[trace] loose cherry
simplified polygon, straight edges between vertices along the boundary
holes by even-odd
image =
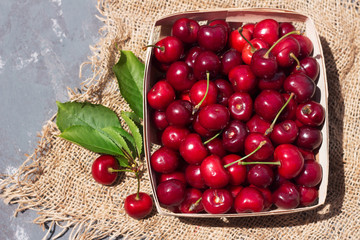
[[[251,23],[248,23],[243,26],[242,27],[243,29],[247,29],[251,34],[252,35],[253,35],[255,24]]]
[[[162,205],[169,206],[176,206],[180,204],[184,200],[186,191],[185,184],[182,182],[178,180],[173,179],[161,183],[157,186],[156,193],[159,201]]]
[[[322,179],[322,169],[321,165],[317,162],[313,160],[306,160],[303,168],[299,175],[295,178],[296,183],[307,187],[314,187],[320,183]]]
[[[174,171],[175,171],[179,164],[179,157],[177,153],[173,150],[167,147],[164,146],[154,152],[151,157],[150,160],[151,165],[154,170],[155,171],[161,173],[170,173]]]
[[[148,194],[141,192],[127,196],[124,202],[124,208],[127,214],[131,217],[135,219],[141,219],[145,217],[151,213],[153,206],[153,202],[151,198]]]
[[[211,131],[208,129],[202,126],[199,121],[199,112],[197,112],[196,114],[195,112],[194,119],[192,125],[193,130],[201,136],[204,137],[211,137],[215,135],[216,133],[216,131]]]
[[[296,30],[296,29],[293,24],[292,24],[289,22],[283,22],[279,24],[279,36],[281,37],[290,32],[292,32]]]
[[[300,59],[304,58],[308,56],[312,53],[313,49],[313,44],[309,38],[304,35],[300,34],[301,35],[293,35],[293,36],[298,42],[300,46],[300,53],[299,57]]]
[[[290,120],[286,120],[282,122],[275,125],[273,130],[270,136],[272,142],[278,145],[288,143],[293,143],[296,139],[298,135],[299,130],[294,121]]]
[[[161,141],[163,145],[174,150],[179,150],[180,145],[181,143],[190,132],[187,128],[183,127],[173,126],[168,126],[163,132],[161,137]]]
[[[264,207],[263,211],[269,210],[271,207],[273,203],[272,196],[272,192],[268,189],[270,188],[261,188],[254,185],[250,185],[250,187],[252,187],[256,189],[260,192],[261,192],[264,198]]]
[[[195,46],[191,48],[187,53],[184,60],[187,65],[193,69],[195,61],[197,57],[200,53],[204,51],[204,50],[199,47],[199,46]]]
[[[320,70],[319,64],[315,58],[309,56],[300,60],[292,69],[292,73],[303,73],[309,77],[315,82],[319,74]]]
[[[224,20],[220,19],[217,19],[212,21],[207,25],[212,26],[219,25],[223,25],[225,28],[228,36],[229,32],[230,34],[231,29],[229,23]]]
[[[160,110],[165,110],[167,106],[175,100],[175,92],[173,88],[168,82],[164,80],[160,80],[153,86],[147,94],[147,100],[149,104],[153,109]]]
[[[248,187],[244,187],[240,192],[235,199],[234,203],[234,207],[237,213],[254,212],[259,212],[263,211],[264,207],[264,198],[261,192],[259,192],[256,188]]]
[[[265,120],[267,121],[271,121],[275,118],[277,114],[284,104],[284,101],[282,95],[278,92],[274,90],[263,90],[256,98],[254,102],[254,109],[257,114]]]
[[[272,50],[272,52],[276,58],[277,62],[280,67],[290,67],[296,61],[295,58],[299,57],[300,51],[300,46],[298,42],[294,37],[288,36],[280,41]]]
[[[191,103],[195,106],[199,104],[202,100],[202,102],[199,106],[199,108],[208,105],[213,104],[217,102],[218,93],[218,89],[215,83],[211,81],[211,82],[207,83],[207,80],[199,80],[194,84],[190,90],[190,97]],[[203,100],[204,96],[206,98]]]
[[[253,53],[252,59],[250,65],[250,67],[253,72],[257,77],[262,78],[271,78],[274,76],[278,69],[278,65],[276,59],[276,58],[270,51],[269,53],[269,49],[264,48],[258,50]]]
[[[225,189],[208,189],[203,193],[202,197],[202,201],[205,211],[211,214],[221,214],[225,213],[229,211],[233,203],[233,199],[229,191]]]
[[[116,181],[118,174],[117,170],[119,170],[119,164],[115,157],[114,157],[110,155],[102,155],[95,160],[92,165],[92,175],[95,181],[101,184],[106,185],[110,185],[114,183]]]
[[[262,142],[264,143],[259,150],[250,156],[249,158],[255,161],[263,161],[268,159],[274,152],[274,148],[269,138],[259,133],[250,133],[246,138],[244,144],[244,150],[246,155],[250,154],[258,148]]]
[[[217,137],[215,138],[209,139],[210,141],[207,140],[205,144],[207,148],[210,153],[210,154],[214,154],[222,158],[223,157],[226,155],[226,151],[224,147],[221,139]]]
[[[229,183],[234,186],[236,186],[244,183],[246,179],[247,173],[247,171],[246,166],[237,164],[234,164],[227,168],[226,167],[226,171],[227,171],[230,178]],[[241,158],[239,155],[233,154],[229,154],[222,158],[222,161],[225,165],[233,162]]]
[[[270,128],[271,124],[270,122],[266,121],[259,116],[260,115],[254,114],[249,121],[246,122],[246,125],[250,133],[258,133],[265,134],[266,131]]]
[[[210,155],[203,160],[200,167],[201,175],[203,178],[205,183],[208,187],[215,188],[220,188],[224,187],[229,184],[230,178],[227,172],[224,168],[222,163],[220,157],[219,157],[215,155]]]
[[[284,71],[278,71],[270,78],[259,78],[257,87],[261,90],[274,90],[279,91],[282,89],[283,83],[284,82],[286,78],[286,73],[285,75]]]
[[[182,41],[185,43],[195,43],[197,40],[198,31],[200,27],[197,21],[191,19],[185,18],[180,18],[173,24],[172,29],[172,35],[177,37]]]
[[[253,55],[256,50],[263,48],[268,48],[269,46],[266,42],[260,39],[256,38],[252,39],[252,40],[245,44],[242,50],[242,54],[241,54],[243,62],[249,65],[251,64],[251,60]]]
[[[287,105],[284,109],[282,113],[280,114],[279,118],[281,121],[288,120],[295,120],[296,116],[297,103],[296,102],[294,99],[295,98],[291,98]],[[291,95],[287,93],[282,93],[285,103],[286,102],[288,101]]]
[[[184,183],[185,184],[187,184],[186,180],[185,175],[183,172],[179,171],[175,171],[175,172],[168,173],[164,173],[160,175],[159,179],[159,183],[164,182],[168,180],[175,179],[180,181]]]
[[[180,149],[179,147],[180,154],[187,163],[192,164],[200,164],[204,158],[208,155],[208,153],[207,149],[202,142],[201,138],[198,134],[194,133],[190,133],[185,137],[184,141],[180,144]]]

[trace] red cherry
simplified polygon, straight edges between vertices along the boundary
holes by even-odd
[[[200,164],[202,161],[208,154],[207,148],[203,145],[201,138],[198,134],[194,133],[189,133],[184,140],[180,145],[179,151],[184,160],[190,164]]]
[[[322,134],[320,130],[316,128],[304,126],[299,128],[299,133],[298,137],[296,141],[296,145],[299,147],[304,148],[309,150],[313,150],[318,149],[322,142]]]
[[[197,40],[198,31],[200,27],[197,21],[191,19],[185,18],[180,18],[173,24],[172,29],[172,35],[177,37],[182,41],[185,43],[195,43]]]
[[[230,118],[230,114],[227,108],[222,105],[218,104],[212,104],[207,106],[206,106],[200,110],[199,115],[199,123],[205,128],[211,131],[218,131],[224,128],[228,123]]]
[[[221,68],[221,62],[218,56],[214,53],[210,51],[205,51],[203,52],[202,52],[196,57],[193,68],[194,74],[197,80],[198,79],[207,79],[206,77],[206,73],[209,72],[210,76],[211,79],[216,77],[219,72],[220,72]]]
[[[154,170],[155,171],[161,173],[170,173],[174,171],[175,171],[179,164],[179,157],[177,153],[173,150],[167,147],[163,146],[152,154],[150,161],[151,165]]]
[[[234,67],[229,73],[228,78],[232,85],[235,92],[249,92],[253,90],[256,86],[257,82],[256,77],[253,72],[248,65],[241,65]]]
[[[188,184],[193,187],[198,189],[202,189],[206,188],[205,182],[201,174],[201,172],[200,165],[188,165],[186,169],[185,170],[185,177]]]
[[[231,30],[230,27],[229,23],[224,20],[220,19],[217,19],[212,21],[207,25],[212,26],[219,25],[223,25],[226,29],[227,35],[229,34]]]
[[[184,200],[186,191],[185,184],[182,182],[178,180],[173,179],[161,183],[158,185],[156,191],[159,202],[163,205],[168,206],[176,206],[178,205]]]
[[[322,169],[321,165],[317,162],[313,160],[306,160],[303,168],[299,175],[295,178],[296,183],[307,187],[314,187],[320,183],[322,179]]]
[[[293,55],[297,58],[299,56],[300,52],[300,46],[297,40],[290,35],[290,36],[286,37],[279,42],[272,50],[271,52],[273,53],[276,58],[277,62],[280,67],[290,67],[295,62],[295,58],[291,56]]]
[[[279,92],[272,90],[263,90],[256,98],[254,102],[254,109],[257,114],[265,120],[268,121],[273,121],[273,120],[277,114],[284,104],[284,101],[282,96]]]
[[[308,56],[312,53],[313,49],[313,44],[309,38],[303,35],[295,35],[291,36],[294,37],[298,42],[300,46],[300,53],[299,57],[300,59],[304,58]]]
[[[298,105],[298,106],[296,110],[296,118],[302,123],[307,126],[316,127],[320,126],[324,121],[325,117],[325,110],[322,105],[314,101],[309,101]]]
[[[264,207],[263,211],[269,210],[271,207],[273,203],[272,196],[272,192],[267,188],[263,188],[257,187],[253,185],[250,185],[250,187],[252,187],[256,189],[260,192],[261,192],[264,198]]]
[[[240,192],[235,199],[234,203],[234,207],[237,213],[252,212],[259,212],[263,211],[264,207],[264,198],[261,192],[259,191],[255,188],[249,187],[244,187]]]
[[[300,201],[300,195],[296,187],[293,183],[287,181],[287,182],[284,183],[280,185],[280,186],[272,195],[273,200],[275,205],[279,208],[286,209],[291,209],[295,208],[299,205]]]
[[[274,179],[274,174],[272,168],[268,165],[264,165],[258,164],[251,167],[247,175],[247,180],[249,183],[261,188],[266,188],[271,185]]]
[[[186,180],[185,175],[183,172],[179,171],[176,172],[166,173],[161,174],[159,178],[159,183],[164,182],[168,180],[175,179],[180,181],[184,183],[185,184],[187,184]]]
[[[248,23],[246,24],[241,28],[246,29],[252,34],[250,35],[253,35],[255,24],[251,23]]]
[[[153,115],[153,120],[156,128],[161,131],[164,130],[167,126],[168,128],[168,123],[166,119],[166,116],[164,111],[155,111]]]
[[[178,150],[180,146],[181,143],[190,132],[187,128],[174,126],[168,126],[163,132],[161,138],[162,145],[168,147],[174,150]]]
[[[197,39],[199,46],[206,50],[208,50],[214,52],[218,52],[222,50],[225,46],[227,42],[228,35],[227,34],[227,28],[221,24],[217,24],[213,26],[206,25],[200,26],[200,28],[198,32],[198,37]]]
[[[202,100],[206,94],[206,96],[200,107],[203,107],[207,105],[213,104],[217,102],[218,91],[217,87],[215,83],[211,81],[209,84],[208,90],[206,93],[207,88],[207,80],[199,80],[194,84],[190,90],[190,97],[191,103],[195,106],[199,104]]]
[[[165,110],[168,105],[175,99],[175,92],[173,88],[167,81],[163,80],[161,80],[156,83],[150,90],[147,94],[147,100],[149,104],[153,109],[160,110]]]
[[[283,144],[276,147],[276,148],[274,152],[274,160],[276,161],[280,161],[280,165],[278,168],[278,173],[283,177],[287,179],[290,179],[295,177],[300,173],[302,169],[304,164],[304,160],[301,153],[300,152],[296,146],[289,144]]]
[[[145,217],[151,213],[153,205],[153,202],[151,198],[148,194],[141,192],[137,193],[139,194],[134,194],[127,196],[124,202],[124,208],[127,214],[131,217],[135,219],[141,219]]]
[[[299,149],[299,150],[304,158],[305,162],[307,160],[311,160],[315,161],[315,157],[313,152],[312,151],[300,148]]]
[[[269,53],[267,48],[263,48],[258,50],[253,53],[252,59],[250,65],[250,67],[255,76],[259,77],[260,78],[271,78],[274,76],[278,69],[278,64],[276,60],[276,58],[270,51]]]
[[[178,61],[171,64],[166,74],[166,78],[168,82],[172,85],[175,90],[182,91],[190,89],[192,86],[196,81],[191,69],[185,62],[181,61]]]
[[[226,168],[226,172],[227,171],[230,178],[230,181],[229,181],[231,185],[239,185],[244,183],[246,179],[247,173],[247,169],[245,165],[234,164]],[[240,159],[241,158],[239,155],[233,154],[229,154],[231,155],[227,155],[221,159],[224,165],[228,164]]]
[[[255,161],[264,161],[268,159],[274,152],[274,148],[269,138],[259,133],[250,133],[246,138],[244,143],[245,155],[247,155],[253,152],[260,144],[260,143],[264,141],[265,143],[259,150],[249,157],[249,159],[251,159]]]
[[[280,115],[279,119],[283,121],[286,120],[295,120],[296,114],[297,104],[293,97],[289,102],[287,106],[284,109]],[[286,93],[282,93],[283,99],[284,97],[284,102],[287,102],[290,96],[290,94]]]
[[[215,83],[218,89],[217,103],[226,106],[228,105],[228,100],[229,98],[233,93],[234,92],[232,87],[229,81],[222,79],[217,79],[216,78]]]
[[[203,193],[202,197],[202,201],[205,211],[211,214],[221,214],[225,213],[229,211],[233,203],[233,199],[229,191],[225,189],[208,189]]]
[[[247,93],[236,92],[229,97],[228,103],[230,114],[233,119],[245,121],[245,122],[249,120],[252,114],[253,110],[253,101],[250,95]]]
[[[283,22],[279,24],[279,37],[281,37],[290,32],[292,32],[296,30],[296,28],[289,22]]]
[[[203,51],[199,46],[195,46],[191,48],[187,53],[185,57],[185,60],[184,60],[187,65],[192,68],[194,67],[194,64],[197,57],[202,51],[203,53]]]
[[[259,116],[260,115],[254,114],[249,121],[247,121],[246,125],[250,133],[258,133],[265,134],[266,130],[270,128],[271,124],[270,122],[266,121]]]
[[[247,43],[245,39],[240,35],[239,30],[240,29],[236,29],[231,32],[229,38],[229,46],[234,49],[241,53],[244,46]],[[242,34],[247,40],[251,40],[251,32],[247,29],[242,29]]]
[[[238,120],[232,120],[226,127],[223,132],[222,135],[222,142],[224,149],[225,149],[230,152],[236,153],[237,152],[242,152],[244,149],[244,143],[245,139],[248,134],[247,128],[245,124],[245,123],[242,122]]]
[[[311,78],[310,78],[304,74],[300,73],[296,73],[289,76],[288,76],[284,82],[284,83],[283,87],[285,91],[289,93],[293,92],[295,95],[294,99],[299,103],[302,103],[308,101],[312,98],[315,93],[316,86],[315,85]]]
[[[169,125],[180,126],[180,127],[185,126],[191,123],[192,121],[192,107],[191,103],[185,100],[176,100],[169,104],[169,105],[166,109],[165,114],[166,112],[166,118],[169,124]]]
[[[221,58],[221,71],[224,75],[228,75],[231,69],[238,65],[242,64],[242,54],[234,49],[230,49],[224,53]]]
[[[180,211],[183,213],[198,213],[203,211],[204,209],[202,202],[202,200],[201,199],[198,203],[197,201],[202,197],[202,193],[200,190],[193,188],[189,188],[187,189],[186,190],[185,198],[184,200],[180,205]],[[194,210],[189,208],[193,208],[194,206]]]
[[[309,206],[315,203],[315,202],[318,198],[318,192],[317,188],[313,187],[300,186],[299,188],[300,198],[300,205],[305,206]]]
[[[118,174],[117,172],[113,172],[112,170],[118,170],[119,166],[118,162],[115,157],[114,157],[110,155],[102,155],[95,160],[92,165],[92,175],[95,181],[101,184],[106,185],[110,185],[114,183],[116,181]]]
[[[204,180],[206,185],[212,188],[220,188],[224,187],[229,183],[230,179],[230,178],[227,172],[224,168],[222,163],[220,157],[219,157],[215,155],[210,155],[203,160],[200,167],[201,175],[202,176]]]
[[[279,37],[279,23],[276,21],[272,19],[266,19],[259,22],[255,25],[254,30],[253,37],[262,39],[270,45],[271,45],[277,41]]]
[[[256,38],[255,38],[250,41],[250,42],[252,45],[252,46],[248,43],[245,44],[242,50],[242,54],[241,54],[243,62],[249,65],[251,64],[251,60],[253,55],[256,50],[263,48],[267,48],[269,47],[268,43],[260,39]]]
[[[293,143],[296,139],[298,135],[299,130],[294,121],[290,120],[286,120],[284,121],[279,123],[275,125],[272,132],[271,133],[270,137],[273,143],[278,144],[276,145],[288,143]]]
[[[292,73],[302,73],[306,75],[312,79],[315,82],[318,76],[320,71],[320,67],[319,64],[315,58],[311,57],[306,57],[300,60],[300,64],[299,66],[295,65],[294,66],[292,69]]]
[[[195,118],[192,124],[192,126],[193,130],[201,136],[204,137],[211,137],[215,135],[216,133],[215,131],[211,131],[202,126],[199,121],[199,112],[197,112],[194,117]]]
[[[156,43],[154,49],[155,58],[161,63],[170,63],[179,60],[182,54],[184,49],[183,44],[179,38],[172,36],[167,36],[161,40]]]
[[[222,158],[223,157],[226,155],[226,151],[224,147],[221,139],[220,138],[216,138],[210,141],[211,142],[206,143],[206,146],[210,154],[214,154]]]
[[[260,90],[267,90],[265,89],[271,90],[275,90],[280,91],[282,88],[284,80],[285,82],[286,76],[284,72],[285,71],[278,71],[270,78],[260,78],[258,81],[258,85],[257,85]]]

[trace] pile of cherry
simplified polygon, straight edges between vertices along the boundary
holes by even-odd
[[[161,147],[152,154],[150,161],[152,169],[157,175],[157,197],[161,205],[175,212],[188,213],[196,213],[205,211],[211,214],[254,212],[264,211],[277,208],[288,209],[315,204],[318,198],[318,188],[322,178],[322,169],[315,156],[322,142],[321,130],[325,116],[325,109],[315,100],[316,83],[319,73],[319,65],[312,55],[313,45],[309,38],[297,31],[292,23],[285,22],[280,23],[272,19],[266,19],[254,24],[246,24],[240,28],[232,29],[228,23],[222,20],[216,20],[201,26],[195,20],[180,18],[172,25],[172,36],[167,36],[153,45],[155,67],[163,73],[147,94],[147,100],[152,109],[152,124],[158,129],[161,136]]]

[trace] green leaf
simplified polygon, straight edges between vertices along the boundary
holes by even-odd
[[[126,141],[121,134],[122,133],[118,130],[122,128],[114,127],[109,127],[102,129],[105,132],[112,138],[114,142],[118,143],[122,149],[123,153],[125,150],[131,157],[132,152],[129,147]]]
[[[111,110],[103,105],[93,104],[85,102],[84,103],[76,102],[69,102],[63,103],[57,102],[58,110],[57,118],[56,123],[60,131],[62,132],[66,129],[73,126],[87,126],[99,131],[103,128],[113,126],[121,127],[120,122],[116,113]]]
[[[134,121],[129,118],[125,112],[121,112],[121,116],[128,126],[134,139],[136,148],[139,156],[142,154],[143,144],[142,140],[142,136],[139,129],[134,122]]]
[[[118,160],[119,164],[121,167],[126,167],[124,168],[130,167],[128,160],[127,158],[126,160],[126,158],[122,156],[119,156],[115,158]]]
[[[121,50],[121,55],[119,60],[115,66],[114,64],[113,70],[116,76],[121,94],[128,103],[131,109],[141,118],[143,118],[143,83],[145,66],[131,51],[127,51]]]
[[[76,126],[72,126],[63,131],[59,136],[69,141],[79,145],[91,151],[102,154],[107,154],[115,156],[120,156],[118,155],[124,156],[124,154],[115,142],[106,135],[89,126],[83,126],[80,125]]]

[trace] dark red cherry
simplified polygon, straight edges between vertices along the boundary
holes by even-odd
[[[182,182],[178,180],[173,179],[161,183],[157,186],[156,193],[160,204],[167,206],[176,206],[180,204],[185,198],[186,190],[185,184]]]
[[[179,164],[179,157],[177,153],[173,150],[167,147],[164,146],[154,152],[151,157],[150,160],[151,165],[154,170],[155,171],[161,173],[170,173],[174,171],[175,171]]]
[[[308,56],[310,57],[306,57],[300,60],[300,66],[297,66],[295,63],[291,73],[302,73],[306,75],[312,79],[315,82],[318,76],[320,71],[320,67],[319,64],[315,58]]]
[[[232,185],[239,185],[244,183],[246,179],[247,173],[247,169],[245,165],[234,164],[226,168],[226,172],[227,171],[230,178],[229,183]],[[230,154],[223,157],[222,160],[223,164],[226,165],[238,160],[241,158],[239,155],[234,154]]]
[[[256,153],[252,154],[249,158],[255,161],[264,161],[268,159],[274,152],[274,148],[269,138],[259,133],[251,133],[246,137],[244,145],[245,155],[247,155],[253,152],[260,144],[260,143],[264,141],[265,143]]]
[[[271,122],[275,117],[284,104],[285,103],[283,98],[281,94],[278,92],[274,90],[263,90],[256,98],[254,102],[254,109],[257,114],[265,120]]]
[[[198,213],[203,211],[204,209],[202,202],[202,200],[201,199],[198,203],[197,201],[202,197],[202,193],[200,190],[193,188],[188,188],[187,190],[186,188],[185,198],[182,203],[181,203],[179,208],[182,213]]]
[[[218,25],[222,25],[226,28],[227,34],[228,35],[230,33],[231,29],[229,23],[224,20],[220,19],[217,19],[212,21],[207,25],[212,26]]]
[[[253,47],[248,43],[245,44],[242,50],[242,54],[241,54],[243,62],[250,66],[252,57],[255,51],[262,48],[267,48],[269,47],[268,43],[260,39],[256,38],[255,38],[250,41]]]
[[[211,131],[208,129],[202,126],[199,121],[199,112],[197,112],[194,117],[194,122],[193,120],[192,126],[193,130],[201,136],[204,137],[211,137],[215,135],[216,133],[216,131]]]
[[[299,131],[298,127],[297,127],[295,122],[291,120],[286,120],[284,121],[279,123],[275,125],[272,132],[271,133],[270,137],[271,141],[277,145],[288,143],[293,143],[296,139],[298,135]]]
[[[175,92],[173,88],[167,81],[163,80],[161,80],[156,83],[150,90],[147,94],[147,100],[149,104],[153,109],[160,110],[165,110],[168,105],[175,100]]]
[[[286,73],[285,75],[284,71],[278,71],[271,78],[260,78],[258,81],[258,85],[257,85],[260,90],[266,90],[266,89],[270,90],[274,90],[279,91],[282,89],[283,83],[284,82],[286,78]]]
[[[259,22],[255,25],[254,30],[253,37],[256,38],[260,38],[262,39],[270,45],[271,45],[277,41],[279,37],[279,23],[276,21],[272,19],[266,19]]]
[[[253,90],[256,86],[257,82],[256,77],[253,72],[248,65],[241,65],[234,67],[229,73],[228,78],[232,85],[235,92],[249,92]]]
[[[239,29],[235,29],[230,33],[229,40],[229,46],[234,49],[241,53],[245,44],[247,43],[245,39],[243,38],[239,32]],[[251,32],[247,29],[242,29],[242,34],[246,39],[250,41],[251,39]]]
[[[253,166],[252,166],[248,172],[247,176],[247,180],[249,184],[252,184],[256,186],[261,188],[265,188],[269,187],[272,183],[274,179],[274,174],[271,166],[267,165],[264,165],[258,164]]]
[[[299,150],[304,158],[305,162],[307,160],[311,160],[315,161],[315,156],[313,152],[312,151],[300,148],[299,149]]]
[[[267,53],[268,49],[267,48],[263,48],[258,50],[254,52],[250,65],[250,67],[255,76],[259,77],[260,78],[271,78],[274,76],[278,69],[278,64],[276,60],[276,58],[271,52]]]
[[[166,109],[166,118],[169,124],[170,125],[181,126],[185,126],[191,123],[192,119],[192,107],[191,103],[185,100],[174,100]]]
[[[226,155],[226,151],[224,147],[221,139],[219,138],[215,138],[206,144],[206,146],[210,154],[214,154],[222,158],[223,157]]]
[[[194,64],[197,57],[200,53],[204,51],[205,50],[202,50],[199,46],[195,46],[191,48],[187,53],[184,60],[187,65],[192,68],[194,67]]]
[[[200,27],[197,21],[191,19],[185,18],[180,18],[173,24],[172,29],[172,35],[177,37],[182,41],[185,43],[194,43],[197,41],[197,37],[198,31]]]
[[[244,187],[240,192],[235,199],[234,203],[234,207],[237,213],[252,212],[259,212],[263,211],[264,207],[264,198],[261,192],[256,189],[257,188],[249,187]]]
[[[198,32],[198,36],[197,40],[200,47],[206,50],[208,50],[214,52],[218,52],[222,50],[226,45],[228,36],[227,29],[226,27],[220,24],[218,24],[213,26],[205,25],[200,26],[200,28]]]
[[[292,23],[288,22],[283,22],[279,24],[279,37],[281,37],[288,33],[296,30],[296,29]]]
[[[242,122],[238,120],[232,120],[226,127],[223,132],[222,135],[222,143],[224,147],[227,151],[235,153],[238,152],[243,152],[245,139],[248,134],[247,128],[245,124],[245,123]]]
[[[190,132],[187,128],[183,127],[173,126],[168,126],[163,132],[161,138],[162,145],[168,147],[174,150],[178,150],[180,146],[181,143]]]
[[[172,85],[175,90],[182,91],[190,89],[196,81],[191,69],[185,62],[181,61],[178,61],[171,64],[166,74],[166,78],[168,82]]]
[[[201,175],[200,165],[188,165],[185,170],[185,177],[188,184],[193,187],[198,189],[202,189],[206,188],[205,182],[202,176]]]
[[[284,109],[280,115],[279,119],[283,121],[286,120],[295,120],[296,114],[297,104],[293,97],[291,98],[288,104]],[[290,94],[286,93],[282,93],[283,99],[284,97],[284,102],[287,102],[290,96]]]
[[[296,141],[296,145],[299,147],[304,148],[309,150],[313,150],[318,149],[322,142],[322,134],[320,130],[316,128],[304,126],[299,128],[299,133],[298,137]]]
[[[198,105],[202,100],[206,93],[206,96],[201,105],[201,107],[203,107],[207,105],[213,104],[217,102],[218,90],[218,89],[215,83],[211,81],[209,82],[209,86],[207,89],[207,80],[199,80],[194,84],[190,90],[190,94],[189,94],[191,102],[194,106]]]
[[[295,178],[296,183],[307,187],[314,187],[320,183],[322,179],[322,169],[321,165],[317,162],[313,160],[306,160],[303,168],[299,175]]]
[[[268,189],[270,188],[261,188],[254,185],[250,185],[250,187],[252,187],[256,189],[260,192],[261,192],[264,198],[264,207],[263,211],[269,210],[271,207],[273,203],[272,196],[272,192]]]
[[[203,160],[200,167],[201,175],[203,178],[207,186],[213,188],[222,188],[229,184],[230,178],[227,172],[224,168],[220,158],[216,155],[210,155]]]
[[[239,92],[235,92],[237,93],[232,94],[229,99],[228,102],[228,108],[230,112],[230,114],[233,119],[240,120],[245,122],[249,120],[252,115],[253,111],[253,101],[251,97],[248,93]]]
[[[228,100],[229,98],[233,93],[234,92],[232,87],[229,81],[222,79],[217,79],[216,78],[215,83],[218,89],[217,103],[226,106],[228,105]]]
[[[180,145],[180,149],[179,147],[180,154],[187,163],[195,165],[196,164],[200,164],[202,161],[208,154],[207,148],[206,148],[202,142],[201,138],[198,134],[194,133],[189,133],[186,137],[182,143]]]
[[[234,49],[230,49],[224,53],[221,58],[221,71],[224,75],[228,75],[231,69],[238,65],[242,64],[242,57],[241,53]]]
[[[292,53],[295,57],[298,57],[300,53],[300,46],[296,39],[292,37],[292,35],[286,37],[279,42],[272,50],[272,53],[276,58],[279,67],[288,67],[292,66],[295,61],[295,60],[296,59],[291,56]]]
[[[156,128],[161,131],[165,129],[168,125],[168,123],[166,119],[166,115],[164,111],[155,111],[153,114],[153,120]]]
[[[279,208],[284,209],[292,209],[297,207],[300,203],[300,195],[296,187],[293,183],[286,181],[288,182],[283,183],[272,195],[273,201],[275,205]]]
[[[289,93],[293,92],[295,94],[294,98],[298,103],[302,103],[310,100],[313,96],[315,92],[316,88],[314,81],[310,78],[304,74],[300,73],[296,73],[289,76],[288,76],[284,82],[284,83],[283,87],[285,91]]]
[[[225,189],[208,189],[203,193],[202,197],[202,201],[205,211],[211,214],[221,214],[225,213],[229,211],[233,203],[233,199],[229,191]]]
[[[313,44],[311,40],[307,37],[303,35],[292,35],[298,42],[300,46],[300,52],[299,59],[300,59],[304,58],[308,56],[312,53],[313,49]]]
[[[160,62],[163,63],[170,63],[179,60],[182,54],[184,49],[183,44],[179,38],[172,36],[167,36],[156,43],[154,49],[155,58]]]
[[[175,171],[175,172],[168,173],[164,173],[160,175],[159,179],[159,183],[164,182],[168,180],[175,179],[180,181],[184,183],[185,184],[187,184],[184,172],[179,171]]]
[[[211,131],[218,131],[224,128],[228,123],[230,118],[230,114],[228,110],[225,106],[218,104],[212,104],[207,106],[206,106],[200,110],[199,115],[199,123],[205,128]]]
[[[249,121],[246,122],[246,125],[250,133],[258,133],[265,134],[266,130],[270,128],[271,123],[264,120],[258,115],[256,114],[254,114]]]
[[[318,127],[316,126],[321,126],[324,121],[325,117],[325,110],[322,105],[314,101],[309,101],[302,104],[299,104],[296,110],[296,118],[302,123],[307,126]]]
[[[276,161],[280,161],[280,165],[278,168],[278,173],[283,177],[287,179],[290,179],[295,177],[300,173],[302,169],[304,164],[304,160],[302,155],[296,146],[295,146],[291,144],[282,144],[277,147],[276,148],[274,152],[274,160]]]
[[[309,206],[315,203],[315,202],[318,198],[318,191],[316,187],[313,187],[299,186],[300,201],[300,205],[305,206]]]
[[[210,76],[211,79],[216,77],[220,71],[221,69],[221,62],[217,55],[214,53],[210,51],[204,51],[199,54],[195,60],[193,69],[196,79],[207,79],[206,77],[206,73],[209,72]]]

